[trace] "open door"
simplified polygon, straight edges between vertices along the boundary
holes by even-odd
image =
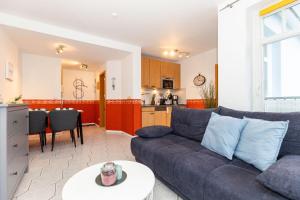
[[[106,123],[106,103],[105,103],[106,101],[105,78],[106,75],[104,71],[103,73],[101,73],[99,78],[100,82],[100,93],[99,91],[100,97],[100,103],[99,101],[100,105],[100,123],[99,121],[100,127],[104,127],[106,126],[105,121]]]

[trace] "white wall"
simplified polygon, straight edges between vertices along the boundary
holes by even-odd
[[[193,81],[194,78],[200,73],[205,76],[207,80],[205,84],[209,84],[211,81],[214,85],[215,77],[215,64],[217,64],[217,49],[213,49],[208,51],[191,57],[180,62],[181,66],[181,87],[186,89],[186,99],[198,99],[202,98],[201,93],[201,88],[199,87],[194,86]]]
[[[137,55],[133,53],[120,60],[115,60],[107,61],[105,65],[106,73],[106,87],[107,99],[140,99],[141,97],[141,59],[141,55]],[[112,79],[115,78],[115,90],[113,90],[112,85]]]
[[[19,59],[19,52],[18,48],[9,38],[4,31],[0,29],[0,95],[4,102],[8,102],[12,101],[15,97],[21,95],[21,69]],[[6,80],[5,77],[5,66],[7,62],[13,63],[14,69],[13,81]]]
[[[252,110],[252,58],[251,47],[252,43],[249,39],[252,33],[251,26],[249,19],[249,8],[260,1],[258,0],[241,0],[232,7],[219,12],[218,17],[218,53],[219,75],[219,103],[220,105],[236,109],[247,110]],[[219,9],[223,8],[226,4],[221,4]],[[256,14],[258,15],[258,10]]]
[[[82,101],[83,100],[96,100],[96,74],[97,73],[88,71],[72,69],[63,69],[62,72],[63,99],[66,100],[76,100],[76,99],[73,94],[76,94],[76,90],[73,84],[74,84],[75,79],[81,79],[86,87],[82,87],[83,95]],[[81,94],[78,90],[78,94],[81,95]]]
[[[36,55],[30,54],[22,54],[22,70],[23,78],[22,82],[23,94],[23,99],[61,99],[61,61],[59,58],[55,58]]]
[[[133,96],[134,86],[133,75],[134,77],[133,68],[133,59],[132,55],[128,55],[128,56],[124,58],[121,62],[122,62],[122,97],[123,99],[132,98]]]
[[[107,61],[105,65],[106,73],[106,99],[122,99],[122,62],[117,60],[113,61]],[[112,88],[113,80],[114,78],[115,80],[115,89]]]
[[[93,35],[68,29],[61,27],[55,26],[37,21],[6,14],[0,12],[0,24],[14,27],[32,31],[42,33],[49,35],[53,35],[58,37],[65,38],[73,40],[91,44],[125,51],[132,55],[132,64],[131,69],[132,67],[131,76],[132,74],[131,86],[132,88],[130,97],[134,99],[138,99],[141,97],[140,93],[141,85],[141,47],[127,43],[125,43]]]

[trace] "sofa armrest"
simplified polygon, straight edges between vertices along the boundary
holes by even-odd
[[[137,130],[135,134],[143,138],[157,138],[162,137],[173,132],[173,129],[169,127],[165,126],[148,126],[150,127],[145,127]]]
[[[262,184],[272,190],[292,199],[300,199],[300,178],[299,180],[300,174],[300,155],[288,155],[286,156],[285,156],[279,160],[265,171],[264,172],[257,176],[257,180]]]

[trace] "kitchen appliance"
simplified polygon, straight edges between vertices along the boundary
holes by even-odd
[[[173,105],[178,105],[179,103],[179,96],[177,95],[173,95]]]
[[[170,78],[162,78],[162,88],[165,89],[173,89],[174,87],[174,80]]]

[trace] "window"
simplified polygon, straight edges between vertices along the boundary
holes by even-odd
[[[300,21],[300,3],[288,7],[264,17],[263,20],[263,49],[264,83],[264,94],[266,98],[291,97],[300,97]]]

